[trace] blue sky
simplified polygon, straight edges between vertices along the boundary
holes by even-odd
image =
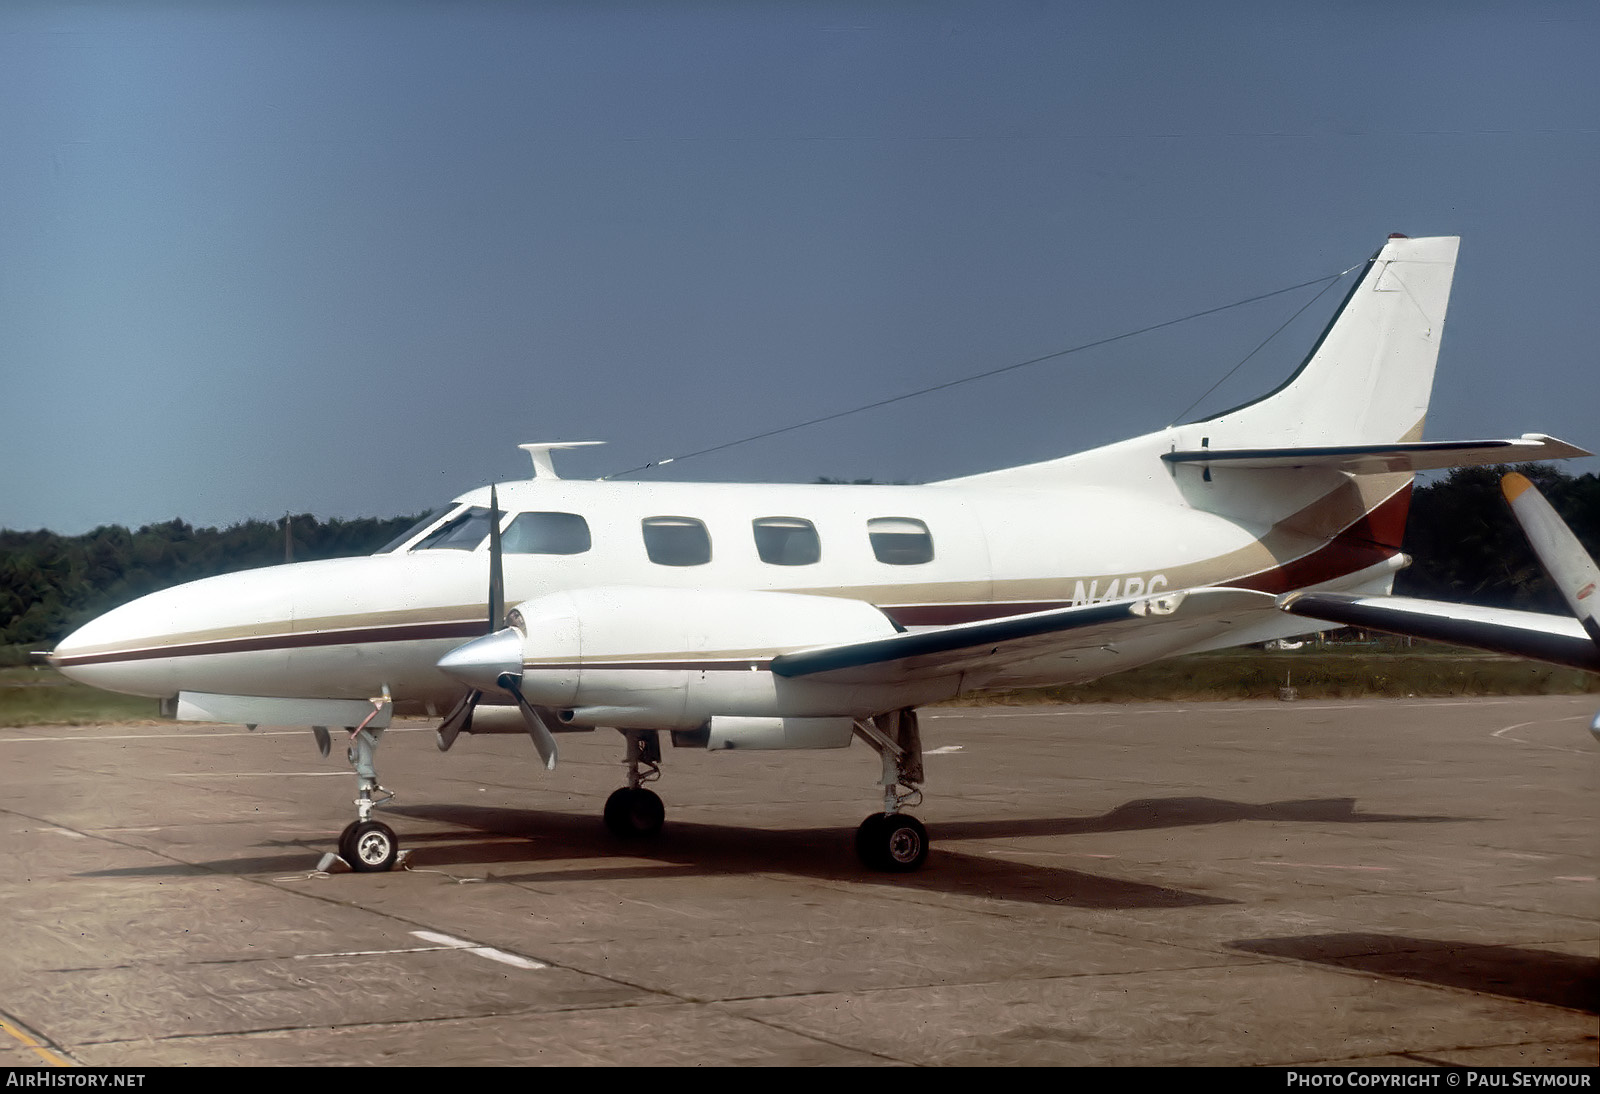
[[[669,3],[13,3],[0,7],[0,453],[0,526],[72,532],[175,518],[208,525],[307,511],[326,517],[413,513],[488,480],[526,477],[523,440],[608,440],[559,463],[570,476],[596,477],[1048,353],[1344,270],[1370,256],[1390,231],[1464,236],[1427,436],[1448,440],[1543,431],[1599,448],[1600,8],[1588,3]],[[1310,298],[1314,288],[964,387],[673,465],[673,477],[805,481],[819,475],[924,481],[1051,457],[1167,425]],[[1330,290],[1192,413],[1218,410],[1270,389],[1294,368],[1342,293]]]

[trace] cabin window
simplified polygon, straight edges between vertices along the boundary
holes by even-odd
[[[472,507],[444,524],[417,544],[412,550],[448,549],[470,551],[475,550],[489,535],[489,509],[481,507]]]
[[[920,520],[904,517],[881,517],[868,520],[869,537],[875,557],[881,562],[893,565],[912,565],[930,562],[934,556],[933,542],[926,524]]]
[[[648,557],[654,563],[670,566],[693,566],[708,563],[711,558],[711,543],[705,524],[694,518],[675,516],[646,517],[642,522],[642,533]]]
[[[584,516],[562,512],[526,512],[517,515],[502,536],[502,548],[505,553],[522,554],[572,555],[588,551],[592,545],[590,531]]]
[[[820,557],[820,541],[814,526],[809,520],[792,517],[770,517],[753,520],[753,533],[759,557],[764,563],[787,566],[809,565],[818,562]]]

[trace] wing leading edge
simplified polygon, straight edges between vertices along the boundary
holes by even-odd
[[[1304,617],[1535,659],[1600,673],[1600,650],[1575,620],[1545,614],[1401,597],[1371,597],[1316,592],[1284,594],[1279,605],[1286,611]]]
[[[774,658],[769,668],[777,676],[814,678],[853,683],[879,682],[907,677],[1008,670],[1020,662],[1064,656],[1165,635],[1180,645],[1208,637],[1213,632],[1276,615],[1276,599],[1269,594],[1237,589],[1199,588],[1155,597],[1093,603],[785,653]]]

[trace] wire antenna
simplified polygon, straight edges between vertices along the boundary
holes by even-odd
[[[1346,270],[1338,274],[1328,275],[1122,333],[953,380],[893,396],[690,452],[657,460],[603,477],[603,481],[614,479],[820,424],[1014,371],[1281,295],[1314,285],[1324,284],[1323,291],[1351,271]]]

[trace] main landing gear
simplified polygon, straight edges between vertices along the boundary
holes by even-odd
[[[604,822],[609,832],[620,838],[630,839],[654,836],[659,833],[664,823],[664,805],[660,797],[642,785],[660,778],[661,751],[658,730],[622,730],[626,743],[624,763],[628,769],[627,778],[628,785],[615,791],[607,800],[604,810]]]
[[[921,803],[920,785],[924,779],[920,734],[915,709],[908,708],[865,719],[857,719],[854,734],[879,753],[882,763],[883,811],[869,816],[859,825],[855,840],[856,852],[862,863],[872,869],[890,872],[910,872],[919,869],[926,860],[929,846],[927,831],[920,821],[901,809]]]

